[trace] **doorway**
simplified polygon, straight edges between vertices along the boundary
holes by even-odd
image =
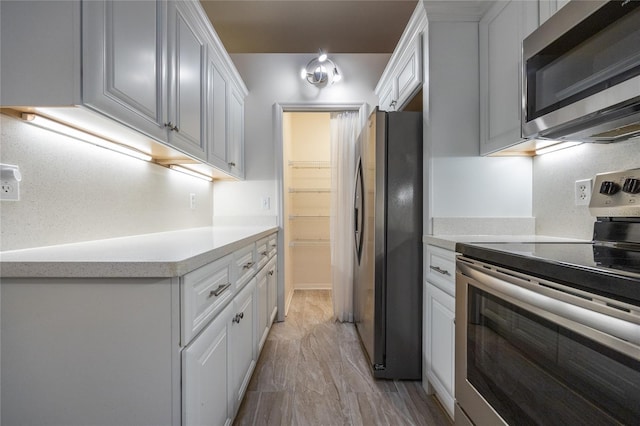
[[[343,197],[352,198],[353,185],[343,184],[338,192],[332,185],[340,181],[336,176],[337,167],[331,167],[335,162],[335,145],[333,151],[330,143],[337,141],[336,126],[340,115],[349,115],[354,132],[351,143],[355,152],[355,139],[361,127],[364,105],[286,107],[276,104],[276,129],[280,132],[281,149],[280,158],[282,162],[279,168],[281,175],[280,203],[281,245],[284,255],[279,269],[282,273],[281,291],[283,314],[279,319],[284,319],[295,290],[333,290],[334,282],[333,273],[343,271],[344,267],[334,267],[336,240],[342,253],[352,251],[352,243],[330,236],[335,231],[336,214],[332,206],[339,206],[347,218],[350,206],[346,207],[344,201],[335,199],[336,194],[344,192]],[[348,316],[335,315],[342,320],[349,320]],[[343,293],[337,293],[339,302],[344,298]],[[355,168],[355,161],[348,167]],[[350,179],[352,173],[348,171]]]

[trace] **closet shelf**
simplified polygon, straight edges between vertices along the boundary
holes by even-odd
[[[289,215],[289,220],[304,219],[323,219],[328,218],[331,216],[328,214],[311,215],[297,214],[291,214],[293,215]]]
[[[290,187],[289,189],[289,193],[330,193],[332,189],[328,188],[294,188]]]
[[[289,161],[288,163],[290,167],[295,168],[311,168],[328,169],[331,167],[330,162],[326,161]]]
[[[289,245],[290,247],[303,246],[327,246],[331,243],[329,239],[298,239],[290,241]]]

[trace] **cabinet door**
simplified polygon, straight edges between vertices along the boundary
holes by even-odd
[[[230,321],[231,350],[232,366],[231,370],[230,397],[235,413],[238,409],[250,380],[252,372],[255,366],[254,341],[255,318],[254,313],[254,290],[256,287],[256,280],[254,277],[241,292],[234,298],[233,305],[233,315]]]
[[[195,15],[189,8],[194,7],[185,2],[169,2],[169,54],[170,62],[169,73],[170,77],[169,120],[168,124],[170,144],[181,150],[198,158],[206,161],[206,154],[204,108],[204,98],[206,87],[206,74],[205,69],[206,45],[204,39],[203,32]]]
[[[539,0],[539,21],[540,25],[552,16],[565,5],[570,1],[568,0]]]
[[[228,126],[228,143],[229,155],[228,160],[231,174],[242,179],[244,178],[244,100],[241,94],[235,88],[231,88],[228,100],[228,111],[229,115]]]
[[[485,155],[518,143],[521,139],[522,59],[522,41],[538,25],[538,1],[497,1],[482,18],[479,25],[480,45],[480,96],[481,100],[480,117],[480,153]]]
[[[277,255],[275,255],[266,266],[267,270],[268,302],[268,322],[269,326],[272,324],[276,317],[277,313],[277,283],[278,279],[277,268]]]
[[[230,344],[230,338],[229,334],[232,314],[234,310],[233,304],[229,304],[215,320],[206,327],[202,334],[183,350],[182,354],[183,372],[182,384],[183,400],[183,425],[230,425],[232,421],[232,407],[228,396]]]
[[[208,67],[208,88],[207,92],[208,100],[208,108],[207,112],[208,122],[207,136],[209,145],[208,150],[208,161],[213,165],[225,171],[228,170],[227,158],[228,154],[227,149],[227,83],[218,68],[218,64],[211,59],[213,55],[211,53]]]
[[[269,330],[268,317],[269,319],[268,304],[268,273],[267,268],[263,268],[256,276],[256,288],[254,296],[255,297],[256,313],[256,331],[255,335],[256,353],[260,353],[266,339]]]
[[[396,97],[397,90],[394,90],[394,81],[390,81],[388,84],[381,89],[379,97],[379,109],[383,111],[395,111],[396,100],[397,96]]]
[[[437,395],[451,417],[454,417],[454,365],[455,343],[455,329],[454,325],[455,315],[455,299],[435,286],[427,282],[426,291],[425,324],[427,328],[425,347],[427,366],[427,376]]]
[[[397,75],[395,77],[395,85],[397,89],[396,105],[394,105],[394,109],[402,110],[405,106],[419,90],[422,84],[422,66],[421,43],[421,36],[415,38],[399,64]]]
[[[89,1],[82,4],[82,44],[83,52],[82,95],[84,104],[161,141],[166,141],[167,135],[164,125],[164,118],[166,111],[165,82],[163,76],[165,59],[163,39],[166,31],[165,19],[166,3],[161,1]]]

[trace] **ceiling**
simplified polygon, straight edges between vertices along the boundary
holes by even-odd
[[[226,49],[230,53],[313,53],[321,48],[331,53],[392,53],[417,4],[416,0],[258,0],[200,0],[203,6]]]

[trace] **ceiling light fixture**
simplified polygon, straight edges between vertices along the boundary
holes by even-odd
[[[301,78],[316,86],[321,87],[332,84],[341,80],[342,77],[337,68],[334,62],[328,59],[327,53],[320,49],[317,57],[312,59],[301,71]]]
[[[99,137],[81,130],[36,114],[30,113],[22,113],[21,118],[29,123],[48,130],[85,142],[142,160],[149,161],[153,159],[151,155],[145,153],[124,145]]]
[[[191,176],[194,177],[208,181],[213,181],[213,178],[210,177],[201,173],[188,168],[181,165],[172,164],[168,166],[171,169]]]

